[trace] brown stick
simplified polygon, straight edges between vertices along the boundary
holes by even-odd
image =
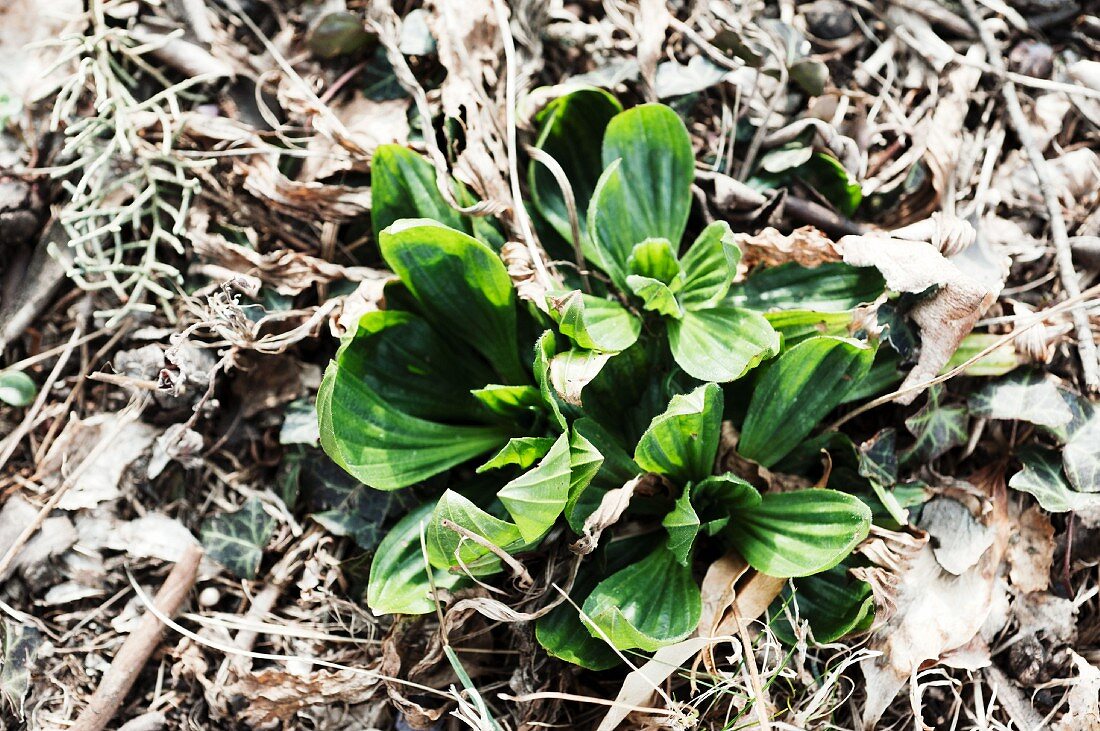
[[[164,627],[154,613],[146,612],[136,630],[131,633],[115,656],[90,701],[69,731],[102,731],[112,719],[134,683],[139,673],[162,638]],[[172,616],[178,611],[196,582],[199,565],[203,552],[196,544],[188,548],[169,574],[153,601],[157,610],[167,616]]]

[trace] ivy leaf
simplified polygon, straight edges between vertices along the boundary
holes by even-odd
[[[588,218],[589,234],[609,275],[621,289],[626,289],[627,260],[636,244],[648,238],[663,238],[673,242],[681,241],[691,204],[691,187],[694,177],[694,154],[688,132],[678,115],[668,107],[656,104],[644,104],[616,115],[607,126],[602,147],[602,158],[605,169],[594,191]]]
[[[274,530],[275,520],[264,511],[261,501],[252,497],[237,511],[216,516],[206,521],[201,530],[202,543],[207,554],[238,577],[251,580],[255,578],[261,562],[263,551]]]
[[[1090,493],[1100,492],[1100,430],[1100,415],[1094,414],[1081,426],[1075,430],[1063,449],[1063,464],[1070,483],[1079,491]]]
[[[571,464],[568,434],[562,433],[536,467],[510,482],[499,491],[497,496],[510,514],[524,541],[531,544],[541,538],[552,526],[563,510],[570,493]]]
[[[311,509],[310,518],[336,535],[350,537],[363,550],[374,550],[382,536],[381,527],[391,513],[404,507],[403,493],[382,492],[368,487],[325,458],[313,459],[303,459],[298,480],[309,496]]]
[[[453,568],[475,576],[489,575],[501,571],[501,560],[482,543],[488,543],[506,552],[513,552],[523,547],[525,543],[517,526],[495,517],[478,507],[468,498],[452,490],[446,490],[436,504],[425,532],[425,538],[430,565],[442,569]],[[482,542],[475,541],[452,529],[450,523],[480,538]]]
[[[15,624],[8,619],[0,619],[0,627],[3,631],[0,644],[0,708],[6,706],[12,711],[12,718],[24,719],[24,702],[30,686],[30,673],[42,641],[41,633],[34,626]]]
[[[693,545],[700,528],[700,519],[692,506],[690,485],[684,487],[683,491],[675,503],[673,510],[668,513],[661,522],[668,534],[668,548],[673,554],[680,565],[688,566]]]
[[[845,394],[863,379],[869,371],[875,353],[875,349],[857,340],[824,336],[818,336],[803,341],[766,366],[754,389],[742,431],[738,451],[745,457],[769,469],[797,446],[823,417],[839,404]]]
[[[501,468],[510,465],[515,465],[522,469],[528,468],[545,455],[555,443],[555,439],[548,437],[514,437],[508,441],[502,449],[486,462],[477,468],[476,473],[482,473],[489,470]]]
[[[1100,495],[1094,493],[1080,492],[1073,489],[1067,480],[1056,452],[1042,448],[1030,447],[1022,451],[1020,455],[1022,469],[1009,479],[1008,485],[1014,489],[1032,494],[1037,500],[1042,508],[1050,512],[1061,512],[1089,510],[1100,506]]]
[[[907,463],[914,459],[925,461],[937,459],[949,450],[966,442],[968,438],[968,413],[966,408],[961,406],[952,407],[940,405],[944,390],[939,384],[930,387],[926,404],[912,416],[905,420],[906,427],[916,439],[915,443],[901,454],[901,462]]]
[[[593,626],[605,635],[616,648],[623,650],[636,648],[649,652],[685,638],[696,630],[702,611],[700,590],[693,580],[690,567],[681,565],[669,549],[663,544],[643,559],[613,574],[599,583],[583,604],[583,611]],[[590,626],[593,636],[599,636],[597,630]]]
[[[671,318],[678,319],[683,316],[683,311],[673,291],[667,284],[654,278],[633,274],[627,276],[626,282],[629,288],[643,303],[643,308]]]
[[[381,542],[372,562],[368,581],[367,604],[376,615],[395,614],[426,614],[434,611],[436,606],[431,596],[431,585],[420,537],[422,524],[426,525],[435,506],[429,502],[419,506],[399,521]],[[436,588],[446,590],[453,589],[465,577],[442,570],[432,570]]]
[[[666,411],[654,418],[638,442],[633,460],[645,471],[667,476],[680,484],[701,480],[711,474],[719,443],[723,403],[723,393],[715,383],[708,383],[689,393],[673,396]]]
[[[668,322],[669,343],[676,363],[689,375],[696,379],[723,383],[738,379],[762,361],[777,354],[780,349],[780,337],[761,314],[750,310],[726,306],[718,306],[713,308],[687,311],[681,319]]]
[[[568,292],[559,292],[548,295],[547,300],[551,313],[558,321],[560,332],[570,338],[582,349],[610,353],[617,353],[631,346],[638,339],[642,323],[619,303],[603,298],[584,294],[575,290]]]
[[[682,268],[671,242],[666,239],[648,238],[634,246],[627,260],[627,269],[630,274],[656,280],[666,285],[674,292],[683,285]]]
[[[583,236],[587,240],[584,224],[592,195],[603,168],[600,155],[603,135],[608,122],[623,109],[617,99],[606,91],[595,88],[582,88],[564,95],[550,102],[535,118],[540,130],[535,146],[547,153],[558,162],[570,183]],[[560,185],[546,166],[532,159],[528,169],[528,179],[534,205],[543,218],[567,241],[572,240],[572,230],[568,211]],[[591,241],[581,243],[586,256],[592,257]]]
[[[680,299],[685,309],[694,310],[712,306],[727,295],[742,254],[726,221],[717,221],[707,226],[688,250],[683,260],[685,280]]]
[[[742,283],[732,288],[727,300],[731,304],[760,311],[804,309],[828,312],[843,312],[873,301],[885,291],[885,281],[880,273],[872,267],[857,268],[840,262],[829,262],[810,269],[793,263],[756,270]]]
[[[439,332],[460,341],[467,342],[497,368],[507,385],[521,384],[528,379],[518,357],[514,289],[502,260],[486,245],[466,234],[432,221],[412,219],[393,224],[380,234],[379,243],[382,256],[416,300],[420,309]]]
[[[371,157],[371,214],[374,237],[378,241],[382,231],[400,219],[431,219],[451,228],[472,234],[467,218],[447,203],[437,188],[435,167],[424,157],[402,146],[393,144],[384,144],[377,147]]]
[[[898,462],[896,450],[896,432],[892,427],[880,431],[871,439],[861,444],[859,448],[859,474],[885,487],[895,484],[897,480]]]
[[[21,371],[6,370],[8,371],[0,371],[0,402],[16,407],[23,407],[29,405],[34,399],[36,392],[36,386],[34,382],[28,375]]]
[[[972,414],[990,419],[1027,421],[1041,426],[1052,427],[1063,426],[1072,420],[1073,414],[1063,400],[1055,384],[1041,372],[1032,370],[1016,372],[989,384],[968,399],[968,405]]]
[[[806,576],[835,566],[867,535],[871,521],[871,510],[854,496],[831,490],[807,489],[793,492],[764,494],[759,505],[737,511],[731,518],[729,527],[724,534],[750,565],[765,574],[777,577],[791,577]]]

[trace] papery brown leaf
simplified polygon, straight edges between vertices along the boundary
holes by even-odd
[[[746,270],[758,265],[771,266],[792,262],[807,267],[815,267],[823,263],[839,261],[842,256],[836,244],[820,230],[812,226],[804,226],[794,230],[789,234],[783,234],[773,227],[768,227],[756,234],[735,233],[734,237],[742,252],[740,267]]]
[[[349,670],[321,670],[304,675],[295,675],[272,667],[240,678],[225,688],[226,696],[242,696],[248,703],[240,710],[240,719],[254,727],[276,721],[288,723],[297,712],[311,706],[336,703],[358,704],[368,701],[379,690],[379,680],[374,674]]]

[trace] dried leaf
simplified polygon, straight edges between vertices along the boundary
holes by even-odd
[[[1078,672],[1078,677],[1066,697],[1069,707],[1067,713],[1052,727],[1054,731],[1098,731],[1100,727],[1100,670],[1071,649],[1071,657]]]
[[[582,537],[570,547],[573,552],[582,555],[590,553],[596,548],[603,531],[617,522],[629,505],[635,490],[644,478],[638,476],[621,487],[610,490],[604,494],[598,507],[586,518],[582,532]]]
[[[0,707],[6,706],[19,720],[24,718],[24,702],[30,686],[30,670],[42,640],[39,630],[30,625],[17,625],[6,618],[0,620],[3,631],[0,644],[0,703]]]
[[[239,697],[247,701],[238,718],[253,727],[277,721],[287,723],[300,711],[312,706],[339,703],[351,705],[369,701],[378,689],[378,677],[372,672],[356,672],[352,670],[321,670],[303,675],[293,674],[273,667],[241,677],[223,691],[230,697]]]
[[[1007,551],[1007,560],[1010,566],[1009,577],[1014,586],[1023,593],[1045,591],[1049,586],[1049,578],[1055,549],[1054,530],[1049,518],[1039,507],[1032,506],[1017,516]]]
[[[821,231],[811,226],[804,226],[794,230],[789,234],[781,234],[776,228],[768,227],[756,234],[735,233],[734,238],[743,252],[739,268],[744,272],[755,265],[776,266],[783,263],[794,262],[805,267],[815,267],[823,263],[841,261],[842,255],[836,244]]]

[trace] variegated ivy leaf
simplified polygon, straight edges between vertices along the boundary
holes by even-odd
[[[321,458],[306,458],[302,463],[299,475],[299,487],[309,495],[312,512],[310,517],[335,535],[349,537],[363,550],[373,550],[382,538],[382,526],[391,515],[404,513],[414,502],[408,493],[397,491],[380,491],[366,486],[328,460]]]
[[[896,431],[892,428],[887,428],[879,432],[869,440],[861,444],[859,448],[859,474],[883,486],[893,485],[897,481],[898,463],[896,448]]]
[[[30,625],[17,625],[7,619],[1,619],[0,623],[3,633],[0,637],[0,692],[0,708],[8,708],[15,717],[22,719],[24,715],[24,701],[29,688],[30,674],[30,666],[33,664],[42,640],[39,630]]]
[[[1093,415],[1088,421],[1075,430],[1063,449],[1063,465],[1070,482],[1074,488],[1082,492],[1095,493],[1100,492],[1100,415]]]
[[[276,521],[265,512],[260,500],[253,498],[245,503],[240,510],[211,518],[201,527],[202,543],[207,554],[240,578],[254,579],[261,561],[264,547],[273,533]]]
[[[1043,509],[1052,512],[1076,511],[1100,507],[1100,495],[1074,491],[1065,477],[1056,451],[1038,448],[1028,448],[1020,454],[1022,469],[1010,478],[1008,485],[1013,488],[1033,495]]]
[[[929,389],[927,403],[917,413],[905,420],[905,425],[912,435],[916,438],[916,442],[904,451],[901,456],[901,461],[906,464],[912,460],[928,461],[938,458],[949,450],[966,442],[968,437],[968,417],[967,408],[960,406],[944,406],[941,402],[943,395],[943,387],[937,385]]]
[[[1040,371],[1020,371],[990,383],[967,400],[972,414],[992,419],[1026,421],[1040,426],[1057,427],[1069,423],[1074,416],[1063,400],[1054,382]]]

